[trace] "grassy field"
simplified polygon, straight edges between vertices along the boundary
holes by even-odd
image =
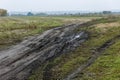
[[[115,39],[114,44],[107,48],[105,51],[102,53],[102,55],[97,59],[93,65],[87,68],[86,70],[83,71],[84,74],[82,75],[82,78],[78,78],[83,80],[119,80],[120,79],[120,68],[119,67],[120,67],[120,59],[119,58],[120,57],[120,37],[118,37],[117,39]],[[102,24],[102,27],[100,27],[100,26],[96,25],[97,28],[96,29],[99,30],[100,33],[100,36],[99,36],[100,38],[97,39],[97,41],[94,42],[100,42],[101,41],[102,43],[100,45],[103,44],[103,42],[111,39],[114,39],[114,37],[119,36],[120,35],[120,25],[118,26],[118,25],[120,22],[119,21],[114,23],[110,23],[108,26],[105,26],[106,24]],[[110,24],[114,24],[112,27]],[[103,26],[105,26],[104,28]],[[98,43],[96,43],[97,45]],[[101,24],[98,24],[101,25]],[[98,40],[100,40],[98,41]],[[100,36],[101,36],[101,37]]]
[[[43,31],[56,27],[69,24],[80,22],[83,22],[88,21],[92,19],[94,19],[97,17],[93,18],[95,17],[91,18],[92,17],[88,18],[86,16],[86,18],[70,17],[45,17],[31,16],[27,17],[23,16],[19,17],[0,17],[0,49],[2,49],[7,46],[10,45],[16,44],[16,43],[21,41],[22,40],[26,37],[31,36],[37,34],[41,34]]]
[[[83,70],[83,72],[79,74],[78,75],[74,80],[120,80],[120,55],[120,39],[119,37],[114,40],[114,38],[120,35],[120,17],[108,17],[110,18],[106,18],[95,20],[87,24],[91,24],[79,29],[74,31],[79,31],[84,30],[90,33],[89,38],[89,39],[74,51],[68,54],[62,54],[61,56],[49,61],[45,63],[33,72],[32,76],[30,76],[28,80],[43,80],[44,76],[46,79],[48,76],[48,80],[60,80],[66,77],[66,75],[70,74],[71,73],[78,68],[83,64],[92,56],[94,51],[106,42],[112,39],[115,41],[114,42],[114,43],[103,51],[97,60],[90,66]],[[74,23],[78,23],[90,21],[94,19],[101,18],[99,17],[3,17],[1,18],[0,16],[0,49],[1,49],[9,45],[16,44],[16,43],[21,41],[22,40],[26,37],[31,36],[36,34],[40,34],[44,31],[52,28],[60,26]]]
[[[57,26],[63,25],[61,20],[60,19],[56,19],[52,18],[53,19],[47,18],[48,19],[44,18],[30,17],[4,17],[0,18],[0,47],[2,47],[8,45],[15,44],[16,42],[20,42],[24,37],[31,36],[36,34],[41,33],[46,30]]]

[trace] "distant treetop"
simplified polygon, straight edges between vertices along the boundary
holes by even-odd
[[[6,16],[7,14],[7,10],[3,9],[0,9],[0,16]]]
[[[32,16],[35,15],[31,12],[28,12],[27,15],[28,16]]]
[[[103,11],[103,14],[111,14],[113,12],[109,11]]]

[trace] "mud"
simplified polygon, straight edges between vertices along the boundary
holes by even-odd
[[[64,53],[66,53],[76,49],[76,48],[88,38],[88,33],[84,31],[79,31],[75,32],[74,30],[80,27],[81,24],[70,24],[72,25],[64,26],[48,30],[43,33],[44,34],[34,36],[29,38],[25,40],[19,44],[8,49],[9,50],[0,51],[0,80],[26,80],[33,70],[41,65],[46,61],[52,58],[53,57],[60,55]]]

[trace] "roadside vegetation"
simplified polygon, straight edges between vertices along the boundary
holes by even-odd
[[[102,54],[95,62],[94,64],[89,67],[85,70],[83,72],[82,78],[79,79],[86,80],[86,79],[93,80],[119,80],[120,78],[120,72],[119,74],[120,70],[119,68],[120,66],[120,58],[119,60],[120,54],[120,26],[109,27],[109,25],[107,29],[105,27],[106,31],[102,31],[104,32],[104,36],[106,34],[105,38],[109,38],[107,39],[113,38],[117,36],[117,37],[114,42],[114,44],[107,48]],[[104,37],[103,38],[104,40]]]

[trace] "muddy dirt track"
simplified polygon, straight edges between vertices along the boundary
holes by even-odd
[[[2,51],[0,51],[0,80],[25,80],[30,76],[32,71],[37,68],[39,67],[45,62],[51,59],[58,57],[62,54],[68,53],[74,50],[78,47],[80,46],[80,44],[87,40],[89,36],[89,33],[85,31],[75,31],[78,29],[82,27],[87,27],[91,25],[99,23],[99,20],[94,20],[96,21],[91,21],[84,23],[77,24],[73,24],[56,28],[48,30],[41,34],[30,37],[24,40],[20,43],[6,50]],[[120,36],[119,35],[114,38],[108,41],[104,44],[95,50],[94,55],[90,56],[89,60],[73,72],[67,76],[66,77],[64,80],[72,80],[77,74],[82,72],[85,69],[91,65],[99,56],[105,49],[112,45],[117,38],[120,38]]]
[[[52,29],[49,30],[44,32],[43,34],[34,36],[29,38],[25,40],[19,44],[8,49],[0,52],[0,80],[26,80],[33,70],[41,65],[46,61],[53,57],[59,56],[61,54],[69,52],[76,49],[78,46],[88,38],[88,33],[84,31],[76,32],[74,30],[80,27],[81,24],[71,24],[71,25],[60,27]]]

